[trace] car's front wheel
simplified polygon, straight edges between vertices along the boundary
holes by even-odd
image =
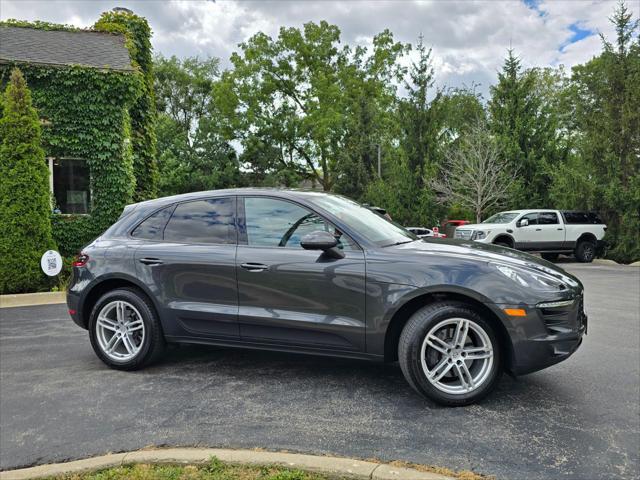
[[[96,354],[104,363],[113,368],[123,370],[136,370],[150,363],[157,358],[164,348],[165,343],[161,327],[153,306],[143,293],[135,289],[122,288],[105,293],[96,303],[92,311],[89,323],[89,333],[92,346]]]
[[[488,394],[496,385],[501,374],[501,351],[496,335],[490,324],[468,305],[457,302],[441,302],[426,306],[414,313],[405,326],[400,336],[398,354],[400,366],[407,381],[416,391],[440,404],[451,406],[460,406],[474,403]]]

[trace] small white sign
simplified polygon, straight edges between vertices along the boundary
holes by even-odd
[[[44,273],[49,276],[55,276],[59,274],[62,269],[63,263],[61,255],[57,251],[51,250],[47,250],[43,255],[41,259],[41,267]]]

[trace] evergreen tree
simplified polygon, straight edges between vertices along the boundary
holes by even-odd
[[[56,248],[52,238],[50,217],[51,209],[49,187],[49,172],[45,162],[45,156],[40,144],[41,134],[39,119],[36,111],[32,106],[31,95],[21,71],[15,67],[4,94],[2,118],[0,120],[0,293],[19,293],[42,289],[47,285],[46,278],[40,267],[41,256],[47,250]]]
[[[428,98],[434,85],[434,71],[431,56],[431,49],[425,48],[421,34],[417,47],[418,61],[412,64],[409,74],[409,80],[405,84],[408,94],[407,99],[401,103],[400,109],[402,126],[404,134],[403,147],[406,153],[409,168],[411,172],[415,172],[415,181],[420,188],[424,185],[425,177],[431,177],[437,172],[439,135],[442,126],[441,122],[440,107],[441,92],[436,92],[433,99]]]
[[[608,225],[607,237],[612,249],[610,253],[613,258],[622,261],[632,261],[640,259],[640,49],[638,34],[638,20],[633,20],[631,11],[621,2],[616,9],[611,20],[615,26],[616,40],[612,43],[602,36],[603,50],[602,54],[583,65],[574,67],[572,80],[573,84],[575,128],[579,133],[576,143],[576,153],[567,166],[559,171],[553,181],[553,195],[568,208],[587,208],[599,211]]]
[[[509,49],[502,71],[498,73],[498,84],[491,87],[491,98],[489,103],[490,129],[497,138],[505,160],[520,172],[520,178],[512,185],[510,206],[515,208],[550,207],[548,190],[550,165],[557,165],[560,153],[557,149],[556,137],[558,132],[550,110],[543,104],[536,82],[540,78],[535,70],[523,70],[520,59],[514,55],[513,49]]]

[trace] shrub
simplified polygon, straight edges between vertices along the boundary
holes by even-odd
[[[11,78],[4,95],[2,116],[0,125],[0,293],[17,293],[44,289],[51,283],[40,269],[40,258],[46,250],[55,249],[51,231],[50,214],[49,173],[46,165],[44,152],[40,144],[41,134],[38,115],[31,102],[31,95],[21,71],[16,68],[11,71]]]

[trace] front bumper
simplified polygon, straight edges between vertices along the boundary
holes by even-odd
[[[508,368],[514,375],[522,375],[540,370],[565,360],[575,352],[581,344],[588,327],[588,317],[584,311],[583,298],[580,296],[575,298],[573,304],[565,307],[543,308],[536,306],[527,307],[527,317],[508,317],[503,321],[511,339],[512,347],[511,355],[508,361]]]

